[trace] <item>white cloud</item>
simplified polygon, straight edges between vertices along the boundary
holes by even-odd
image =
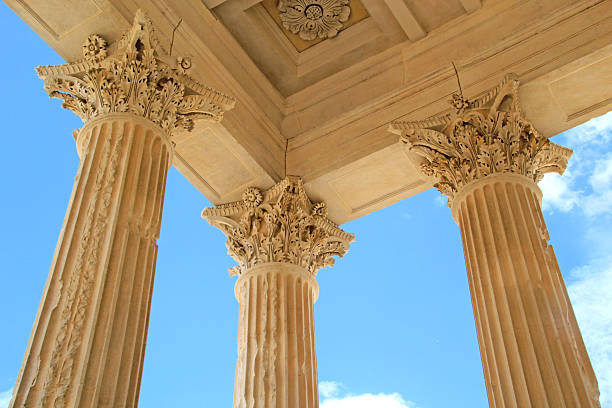
[[[341,383],[333,381],[321,381],[318,386],[319,391],[319,395],[324,398],[328,398],[335,397],[339,392],[342,387]]]
[[[447,200],[445,196],[444,196],[440,193],[441,194],[437,194],[434,199],[434,204],[439,207],[443,207],[443,208],[447,207]]]
[[[543,209],[551,211],[555,209],[565,212],[569,212],[576,206],[579,201],[579,195],[577,191],[572,190],[570,185],[572,180],[568,174],[561,176],[555,173],[547,173],[539,184],[540,189],[542,190],[543,196],[542,205]]]
[[[573,145],[586,144],[608,144],[612,139],[612,133],[610,133],[610,129],[612,129],[612,112],[608,112],[608,113],[593,119],[583,124],[569,130],[565,132],[569,143]]]
[[[590,216],[595,216],[612,211],[612,152],[605,157],[594,162],[594,167],[593,171],[589,177],[589,183],[593,192],[591,195],[586,197],[583,208],[586,214]]]
[[[587,243],[587,257],[591,261],[567,274],[568,290],[580,329],[594,370],[598,380],[602,408],[612,408],[612,255],[612,235],[610,235],[612,215],[612,112],[563,133],[559,138],[559,143],[575,150],[567,171],[563,176],[547,174],[540,184],[543,194],[543,209],[549,211],[573,212],[573,216],[583,216],[582,221],[585,229],[584,236],[576,238]]]
[[[586,215],[593,217],[603,214],[609,213],[612,209],[612,189],[602,190],[598,195],[592,195],[585,197],[582,204],[582,208]]]
[[[0,392],[0,408],[8,408],[12,395],[12,388],[7,391],[3,392]]]
[[[577,209],[589,217],[594,217],[612,211],[612,112],[611,112],[565,132],[562,136],[553,140],[573,149],[574,153],[569,162],[568,168],[563,176],[556,174],[546,174],[539,185],[543,193],[543,210],[550,211],[570,212]]]
[[[356,395],[350,395],[340,398],[336,398],[326,399],[322,401],[320,408],[392,408],[416,408],[414,403],[404,400],[401,395],[397,393],[389,394],[371,394]]]
[[[601,408],[612,408],[612,275],[612,258],[601,260],[574,270],[570,275],[577,280],[568,285],[568,290],[580,329],[599,383]]]
[[[369,393],[357,395],[347,394],[339,397],[340,392],[345,388],[343,384],[335,381],[325,381],[319,383],[319,393],[321,397],[320,408],[370,408],[374,407],[379,408],[417,408],[413,402],[407,401],[398,393],[384,394],[385,393],[373,394]]]
[[[593,188],[602,188],[600,187],[609,188],[612,186],[612,154],[607,155],[609,156],[597,161],[594,172],[591,176],[589,180]]]

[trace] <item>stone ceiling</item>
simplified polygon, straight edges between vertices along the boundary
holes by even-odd
[[[128,28],[137,9],[144,9],[153,21],[164,47],[174,56],[189,56],[193,62],[190,74],[202,82],[236,98],[236,107],[226,114],[222,124],[197,126],[193,133],[176,135],[175,167],[214,204],[237,200],[248,186],[268,188],[289,174],[303,177],[305,190],[313,200],[328,202],[330,218],[339,224],[354,219],[430,188],[433,183],[417,174],[412,159],[388,128],[391,121],[423,119],[449,110],[449,96],[459,88],[452,62],[457,66],[464,94],[471,99],[495,87],[508,72],[515,72],[521,80],[520,99],[526,116],[540,132],[549,137],[612,109],[612,0],[5,0],[43,39],[70,63],[81,58],[81,43],[91,33],[99,34],[112,44]]]
[[[426,2],[417,0],[282,0],[246,1],[242,0],[206,1],[215,14],[266,76],[283,96],[289,96],[321,80],[404,42],[415,42],[454,19],[480,8],[480,0],[430,0]]]

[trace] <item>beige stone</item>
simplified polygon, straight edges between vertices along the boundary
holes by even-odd
[[[251,268],[239,278],[236,284],[236,296],[239,302],[238,356],[234,395],[234,408],[258,408],[283,406],[290,407],[318,407],[318,382],[315,346],[314,306],[318,293],[318,286],[315,278],[302,267],[289,263],[264,263]]]
[[[326,203],[312,203],[304,191],[302,180],[297,177],[288,177],[264,192],[252,187],[246,190],[241,201],[204,209],[202,216],[226,234],[228,252],[239,264],[230,270],[230,275],[239,275],[236,285],[236,297],[240,303],[238,349],[233,408],[296,407],[318,407],[318,383],[314,334],[314,304],[318,296],[318,287],[315,277],[320,268],[333,265],[335,256],[343,257],[354,238],[327,219]]]
[[[459,94],[452,95],[452,113],[416,122],[399,122],[391,124],[391,130],[398,133],[419,165],[420,171],[435,180],[435,187],[448,197],[454,218],[460,227],[489,402],[492,407],[599,407],[599,393],[596,379],[576,321],[548,234],[540,206],[542,195],[536,184],[546,172],[563,173],[572,151],[555,144],[543,136],[524,118],[519,105],[518,80],[510,74],[502,83],[480,98],[470,100]]]
[[[533,181],[523,176],[512,174],[502,174],[486,177],[467,185],[453,203],[453,214],[461,230],[485,378],[490,405],[497,407],[599,407],[599,393],[596,379],[584,345],[552,246],[548,243],[549,238],[540,207],[541,193]]]
[[[172,162],[173,148],[171,135],[178,127],[191,128],[194,120],[218,121],[233,102],[230,98],[195,83],[184,74],[189,62],[181,59],[168,66],[150,22],[144,14],[138,12],[133,25],[109,56],[104,39],[90,35],[83,46],[84,60],[68,65],[40,67],[38,71],[50,96],[62,98],[65,106],[78,114],[87,124],[75,134],[81,160],[72,195],[39,311],[10,406],[15,407],[137,407],[145,348],[149,314],[167,172]]]
[[[150,122],[130,114],[114,114],[101,117],[90,122],[82,128],[79,137],[83,157],[43,298],[16,387],[11,407],[34,406],[42,407],[113,406],[136,406],[144,354],[149,309],[150,305],[166,174],[169,167],[172,149],[164,132]]]
[[[227,233],[229,252],[237,261],[240,334],[234,405],[264,405],[275,399],[291,406],[316,406],[316,364],[311,319],[289,327],[283,316],[311,313],[316,294],[315,272],[346,251],[353,237],[336,227],[437,185],[448,197],[462,233],[490,402],[494,406],[596,406],[597,387],[542,220],[536,183],[544,172],[564,170],[571,152],[547,139],[612,108],[612,0],[316,0],[321,10],[302,1],[236,0],[5,0],[69,65],[39,68],[46,90],[87,122],[77,135],[81,166],[12,406],[135,406],[137,398],[165,176],[172,164],[216,206],[203,212],[204,217]],[[463,93],[454,98],[450,110],[447,101],[459,88]],[[249,308],[260,300],[269,310]],[[233,97],[198,84],[200,80]],[[387,129],[390,122],[403,141]],[[316,21],[319,11],[330,14]],[[110,310],[119,317],[107,319]]]
[[[177,160],[177,168],[215,205],[239,199],[240,192],[252,184],[267,188],[291,173],[303,177],[308,195],[326,201],[333,221],[341,224],[423,191],[429,182],[416,170],[409,177],[422,183],[388,182],[379,157],[399,147],[396,138],[385,130],[391,121],[419,119],[448,111],[447,99],[458,89],[452,62],[457,66],[465,95],[478,96],[493,88],[506,73],[515,72],[521,80],[520,93],[525,116],[547,138],[608,111],[612,106],[612,78],[608,69],[612,51],[612,34],[608,29],[612,11],[612,2],[605,0],[444,0],[427,1],[361,0],[367,17],[299,53],[285,34],[290,33],[270,14],[268,1],[246,0],[100,1],[36,0],[6,0],[9,5],[70,63],[80,58],[82,38],[98,32],[110,45],[119,39],[139,7],[146,9],[160,32],[161,43],[175,55],[190,55],[192,76],[237,98],[237,107],[226,114],[222,125],[193,130],[202,137],[177,138],[176,152],[192,150],[198,139],[217,138],[241,147],[233,159],[241,165],[224,169],[228,176],[221,189],[209,164],[219,161],[215,150]],[[386,188],[363,189],[358,212],[335,193],[329,183],[351,183],[351,170],[357,166],[372,168],[369,178]],[[52,7],[71,9],[68,17],[48,11]],[[359,13],[356,1],[350,16]],[[252,176],[247,182],[245,171]]]

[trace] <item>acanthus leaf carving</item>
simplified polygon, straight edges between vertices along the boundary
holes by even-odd
[[[244,192],[242,201],[206,208],[202,214],[203,218],[219,228],[226,234],[228,252],[239,264],[230,270],[230,275],[241,275],[255,265],[270,262],[285,262],[301,266],[314,275],[323,267],[333,265],[335,256],[342,257],[348,250],[350,244],[354,239],[354,235],[345,232],[327,218],[327,211],[325,203],[312,203],[304,191],[301,178],[289,176],[262,194],[259,189],[251,187]]]
[[[138,10],[131,28],[111,50],[101,36],[92,34],[83,43],[83,60],[63,65],[38,67],[37,72],[45,82],[45,89],[51,97],[62,99],[64,107],[73,111],[86,122],[103,114],[130,112],[150,120],[170,134],[176,128],[193,129],[193,120],[200,119],[217,122],[221,120],[224,112],[234,107],[235,101],[230,97],[198,83],[186,74],[191,67],[191,60],[186,57],[171,58],[160,45],[151,22],[142,10]]]
[[[60,329],[51,352],[49,370],[45,375],[40,406],[64,406],[66,397],[69,391],[72,375],[83,340],[83,332],[87,323],[86,316],[93,294],[96,270],[99,266],[101,244],[108,226],[108,214],[110,210],[112,192],[118,170],[123,139],[122,133],[115,142],[110,134],[105,138],[102,164],[96,173],[92,197],[88,203],[85,218],[85,226],[79,243],[74,269],[68,276],[66,287],[62,285],[59,289],[64,300],[61,306]],[[86,143],[90,142],[89,137]]]
[[[350,0],[280,0],[278,4],[279,16],[282,23],[285,28],[294,34],[297,34],[304,40],[312,41],[318,38],[328,38],[335,37],[343,26],[343,23],[348,20],[351,12],[349,5]]]
[[[436,179],[435,187],[443,194],[449,197],[449,205],[456,194],[466,185],[471,182],[493,174],[510,173],[526,176],[536,182],[540,181],[545,173],[554,172],[562,174],[573,151],[552,142],[538,132],[523,116],[520,110],[518,95],[519,80],[513,75],[508,75],[500,84],[482,97],[470,101],[456,94],[450,102],[454,109],[452,113],[416,122],[393,122],[390,126],[390,130],[401,135],[401,141],[408,146],[409,150],[422,158],[419,169],[424,175]]]

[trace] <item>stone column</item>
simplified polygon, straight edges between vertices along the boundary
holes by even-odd
[[[81,159],[74,187],[44,293],[10,407],[136,407],[144,355],[167,171],[171,163],[173,151],[171,136],[177,126],[191,128],[194,116],[219,121],[223,110],[231,107],[231,99],[191,82],[184,74],[184,66],[169,65],[159,59],[164,56],[148,19],[139,11],[131,29],[125,35],[113,55],[108,56],[105,41],[97,35],[89,36],[84,46],[84,59],[72,64],[37,68],[50,95],[64,99],[64,106],[79,114],[86,124],[76,134],[77,146]]]
[[[321,267],[333,265],[333,256],[344,256],[355,236],[341,230],[326,217],[325,203],[312,204],[304,192],[301,179],[289,176],[264,193],[254,188],[246,189],[242,201],[204,209],[203,217],[226,233],[228,252],[239,264],[230,270],[230,276],[238,275],[235,292],[240,305],[239,316],[238,358],[235,377],[234,408],[267,408],[274,407],[295,408],[318,407],[318,383],[315,347],[313,306],[318,296],[318,286],[314,276]]]
[[[517,78],[509,76],[497,87],[484,96],[471,101],[455,95],[453,101],[454,111],[450,114],[418,122],[400,122],[392,124],[392,130],[402,134],[402,140],[419,159],[421,172],[435,179],[435,186],[448,197],[453,216],[460,227],[490,407],[599,407],[599,393],[596,379],[577,324],[567,292],[547,231],[540,206],[541,192],[536,184],[546,172],[563,172],[572,151],[554,144],[540,134],[522,116],[519,107]]]
[[[234,399],[234,407],[318,407],[317,366],[315,348],[313,306],[318,293],[318,286],[314,277],[301,267],[290,263],[279,263],[258,264],[239,278],[236,285],[236,296],[240,304],[239,321],[238,354]]]

